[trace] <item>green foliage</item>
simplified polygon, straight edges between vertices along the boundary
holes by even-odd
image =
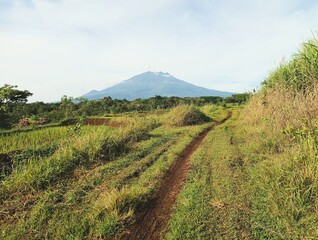
[[[17,86],[14,86],[6,84],[2,87],[0,87],[0,108],[3,109],[3,108],[8,106],[11,104],[19,103],[23,103],[27,102],[27,98],[33,94],[26,90],[22,91],[14,88],[17,88]]]
[[[236,103],[241,104],[245,103],[251,98],[252,94],[253,93],[246,93],[234,94],[231,96],[226,98],[225,101],[227,103]]]
[[[293,129],[287,129],[284,134],[289,137],[293,143],[293,149],[276,155],[275,157],[260,163],[251,171],[252,177],[254,196],[253,203],[253,221],[255,222],[253,226],[255,236],[259,238],[284,239],[289,239],[294,238],[298,239],[309,238],[317,238],[316,225],[318,219],[316,209],[318,190],[318,170],[317,166],[318,152],[317,138],[318,136],[316,127],[312,129],[305,128],[297,130]]]
[[[313,85],[318,83],[318,39],[312,39],[303,44],[301,48],[298,53],[294,55],[292,59],[288,63],[283,63],[275,70],[271,73],[267,79],[263,82],[264,90],[267,88],[271,88],[278,84],[283,84],[286,88],[291,90],[295,92],[302,92],[307,93],[311,92]]]
[[[99,128],[94,132],[94,128],[83,134],[72,135],[70,138],[63,142],[53,155],[40,161],[37,159],[30,159],[29,164],[23,168],[18,170],[18,174],[12,175],[3,183],[5,187],[1,189],[10,192],[19,189],[44,189],[48,187],[58,179],[66,178],[68,174],[71,175],[73,170],[79,166],[88,166],[94,163],[109,161],[125,153],[133,143],[144,138],[148,131],[149,131],[158,125],[151,118],[149,121],[139,122],[127,128],[112,131],[106,127]]]
[[[14,88],[17,88],[17,86],[13,86],[6,84],[2,87],[0,87],[0,129],[3,128],[8,128],[14,123],[18,120],[14,118],[12,122],[12,112],[14,112],[14,109],[18,108],[23,104],[27,102],[27,98],[33,94],[26,90],[22,91]]]
[[[157,96],[147,99],[137,99],[132,101],[113,99],[106,97],[103,99],[90,101],[86,99],[76,99],[64,95],[59,103],[49,103],[37,102],[26,104],[10,105],[8,120],[11,124],[18,123],[21,118],[36,116],[36,118],[42,118],[48,123],[57,123],[64,119],[75,118],[82,116],[101,116],[119,114],[125,115],[129,114],[132,115],[138,113],[143,114],[150,111],[158,111],[172,108],[178,105],[191,104],[195,106],[203,106],[207,104],[222,104],[224,99],[220,97],[208,96],[195,98],[187,97],[183,98],[175,97],[167,97]]]

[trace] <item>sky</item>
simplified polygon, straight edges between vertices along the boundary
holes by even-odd
[[[93,89],[98,90],[104,89],[145,71],[163,71],[188,82],[211,89],[236,92],[244,92],[259,88],[260,84],[270,72],[282,62],[287,60],[300,48],[301,43],[315,36],[318,30],[318,1],[312,0],[160,0],[0,0],[0,87],[5,84],[16,85],[22,90],[26,89],[34,94],[29,100],[49,102],[58,100],[64,95],[78,97]]]

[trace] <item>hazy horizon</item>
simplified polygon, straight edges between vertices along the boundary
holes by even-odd
[[[224,91],[235,92],[249,91],[258,87],[271,70],[284,59],[288,59],[303,41],[313,37],[316,32],[318,23],[318,2],[314,1],[287,0],[221,1],[160,0],[156,1],[134,0],[130,1],[74,0],[0,0],[0,85],[7,84],[18,85],[20,89],[27,89],[34,94],[29,101],[43,101],[47,102],[59,100],[62,95],[77,97],[91,90],[100,90],[111,86],[148,70],[168,72],[177,78],[202,87]]]

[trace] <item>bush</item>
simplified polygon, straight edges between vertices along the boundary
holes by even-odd
[[[199,110],[193,106],[185,105],[179,105],[171,110],[167,115],[165,120],[167,125],[174,126],[187,126],[191,125],[202,124],[211,120],[211,119]]]

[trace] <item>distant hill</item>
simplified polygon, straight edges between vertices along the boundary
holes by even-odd
[[[153,97],[157,95],[163,96],[192,97],[209,96],[213,96],[228,97],[234,93],[214,90],[201,87],[194,85],[182,80],[178,79],[174,77],[168,73],[160,72],[151,72],[149,71],[144,73],[137,75],[131,78],[113,86],[100,91],[93,90],[82,96],[83,97],[91,100],[100,99],[109,96],[114,99],[122,99],[133,100],[139,98],[145,99],[146,98]]]

